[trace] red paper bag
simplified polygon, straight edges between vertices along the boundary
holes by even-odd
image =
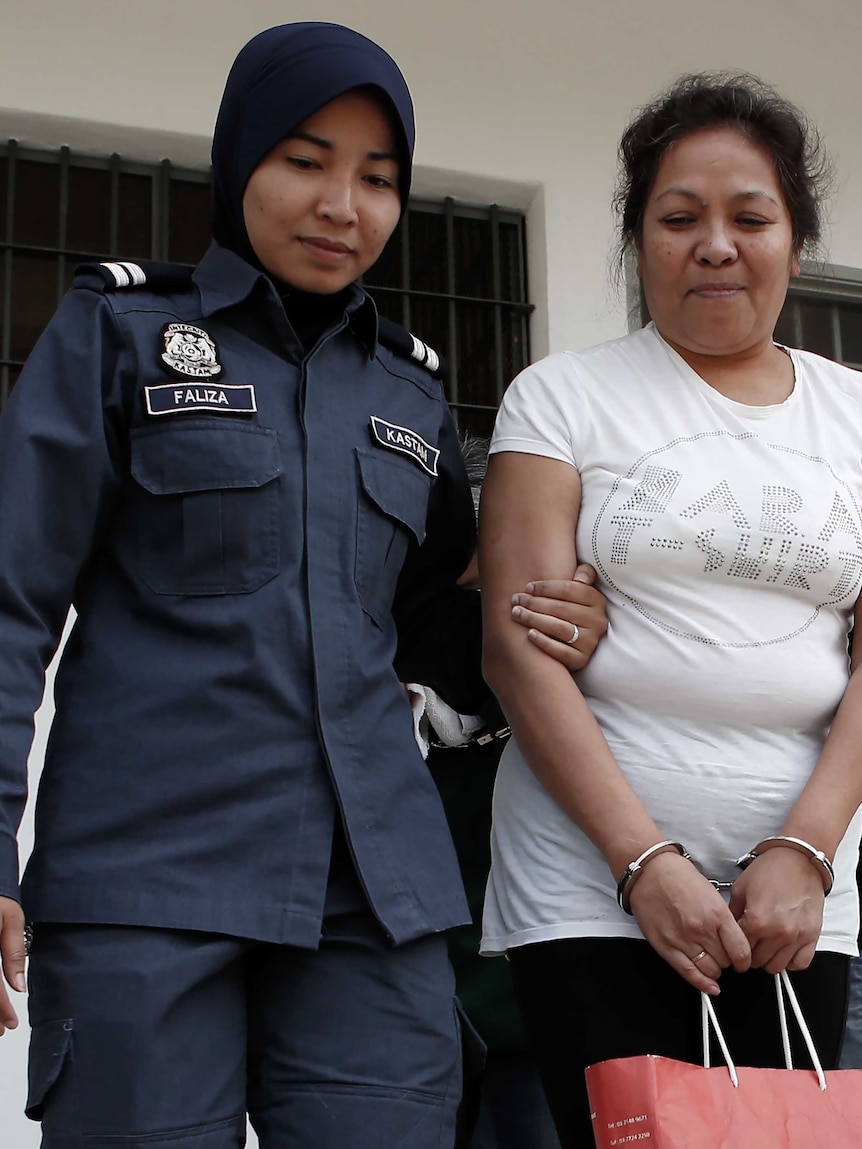
[[[822,1091],[815,1071],[738,1067],[738,1088],[734,1084],[726,1066],[706,1068],[654,1055],[609,1060],[586,1069],[596,1149],[627,1149],[638,1144],[654,1149],[862,1149],[862,1070],[825,1072],[826,1090]]]

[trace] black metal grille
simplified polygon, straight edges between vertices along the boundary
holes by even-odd
[[[807,276],[793,282],[775,332],[776,340],[788,346],[803,348],[842,363],[857,370],[862,370],[862,285],[833,276]]]
[[[0,402],[5,401],[31,348],[69,286],[77,263],[97,259],[154,259],[194,265],[209,243],[210,197],[209,172],[176,168],[168,160],[156,165],[137,164],[116,155],[106,158],[73,155],[67,147],[52,152],[27,150],[10,141],[0,148]],[[458,424],[476,434],[490,434],[495,410],[507,383],[529,361],[527,296],[523,215],[496,207],[472,207],[448,199],[441,203],[413,200],[381,258],[365,279],[382,313],[409,328],[449,360],[448,393]]]
[[[449,365],[448,394],[458,424],[476,434],[491,435],[495,411],[507,384],[529,361],[527,291],[525,273],[523,216],[494,206],[480,209],[458,205],[449,197],[441,204],[413,202],[380,260],[368,273],[365,284],[383,313],[416,333],[445,355]]]

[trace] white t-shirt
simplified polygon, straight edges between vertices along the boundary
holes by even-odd
[[[581,476],[582,500],[576,535],[578,559],[595,565],[608,605],[609,632],[577,680],[621,768],[666,838],[684,843],[707,876],[728,882],[739,874],[734,860],[761,840],[776,833],[809,777],[848,679],[847,637],[862,571],[862,375],[810,353],[791,350],[796,386],[786,402],[754,408],[729,399],[708,385],[650,328],[581,353],[557,353],[524,371],[505,393],[490,450],[536,454],[571,463]],[[495,790],[492,860],[484,917],[483,953],[560,937],[641,936],[636,921],[617,907],[613,880],[604,857],[538,782],[513,739],[503,754]],[[820,948],[855,955],[859,908],[854,875],[861,820],[858,813],[835,856],[836,886],[826,900]]]

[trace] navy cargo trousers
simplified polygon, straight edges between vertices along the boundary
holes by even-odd
[[[368,909],[326,916],[317,951],[198,932],[123,926],[36,924],[30,962],[32,1035],[28,1115],[43,1122],[43,1149],[234,1149],[244,1145],[247,1112],[263,1149],[443,1149],[453,1146],[462,1075],[461,1031],[444,937],[435,934],[396,948],[389,945]]]

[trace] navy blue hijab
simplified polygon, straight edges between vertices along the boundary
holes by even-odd
[[[351,89],[366,85],[378,89],[389,109],[400,155],[399,182],[402,210],[407,206],[415,132],[412,102],[405,80],[392,58],[374,42],[347,27],[328,23],[304,22],[276,26],[258,34],[242,48],[229,73],[215,127],[212,148],[213,182],[213,235],[218,242],[258,266],[243,223],[242,200],[249,177],[270,151],[295,128],[328,103]]]

